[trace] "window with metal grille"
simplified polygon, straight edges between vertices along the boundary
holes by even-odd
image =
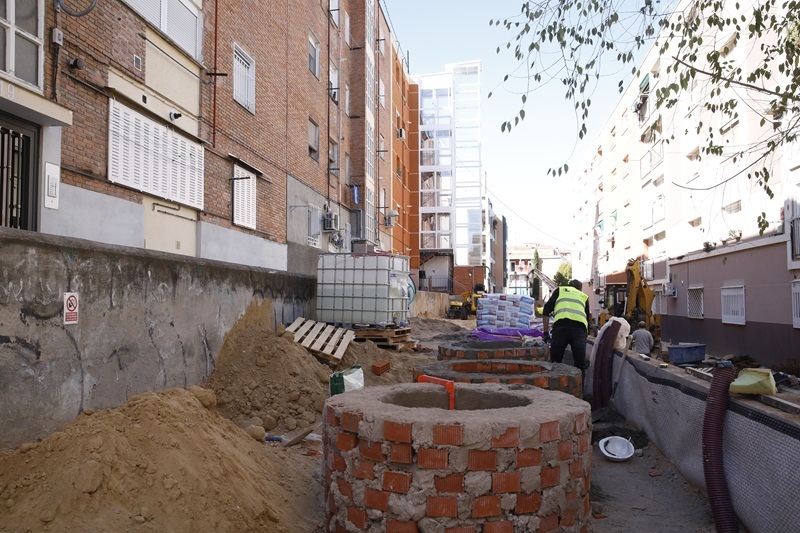
[[[703,301],[704,296],[702,287],[690,287],[687,291],[687,318],[693,318],[700,319],[704,318]]]
[[[791,288],[792,310],[793,328],[800,328],[800,280],[792,281]]]
[[[729,324],[745,325],[745,290],[744,286],[736,286],[732,287],[721,287],[722,323]]]
[[[652,306],[652,313],[660,315],[667,315],[667,300],[662,290],[655,290],[654,293],[654,298]]]
[[[322,229],[322,213],[321,208],[312,204],[309,204],[308,209],[308,233],[307,242],[309,246],[320,248],[320,237]]]
[[[201,58],[202,28],[202,19],[200,10],[189,0],[123,0],[148,22],[162,32],[174,42],[193,57],[199,59]]]
[[[239,46],[235,44],[234,51],[234,99],[251,113],[255,114],[255,65],[253,59]]]
[[[178,203],[202,209],[204,198],[204,151],[201,145],[125,106],[114,100],[109,100],[109,181],[116,183]]]
[[[43,40],[44,22],[43,3],[35,0],[19,1],[4,1],[0,3],[0,69],[16,78],[36,87],[41,87],[43,71]]]
[[[249,171],[237,165],[234,166],[233,187],[233,224],[252,229],[256,229],[256,185],[257,179],[255,173]]]

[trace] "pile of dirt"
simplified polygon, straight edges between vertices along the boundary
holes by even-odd
[[[0,532],[54,531],[116,531],[120,532],[207,531],[227,532],[260,531],[292,532],[313,531],[321,519],[321,482],[309,483],[308,472],[318,470],[318,459],[256,442],[233,424],[202,405],[213,406],[213,393],[196,387],[192,390],[172,390],[138,395],[119,408],[85,413],[45,439],[0,455]]]
[[[215,391],[218,403],[217,409],[224,416],[243,428],[253,425],[262,427],[271,435],[286,435],[314,424],[320,420],[324,402],[329,396],[329,377],[335,371],[357,366],[362,366],[366,386],[383,385],[413,381],[413,366],[431,361],[431,354],[419,354],[405,350],[384,350],[371,341],[360,343],[352,342],[339,363],[334,368],[318,359],[294,340],[294,335],[280,327],[276,331],[271,326],[271,307],[267,304],[253,305],[225,336],[215,367],[204,386]],[[389,360],[390,372],[377,376],[371,372],[372,364],[381,359]]]

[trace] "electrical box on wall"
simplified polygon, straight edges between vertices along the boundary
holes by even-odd
[[[677,288],[675,284],[671,283],[667,283],[664,288],[664,295],[673,298],[677,298]]]
[[[44,207],[52,209],[59,209],[59,204],[60,171],[60,167],[51,163],[45,163],[45,178]]]

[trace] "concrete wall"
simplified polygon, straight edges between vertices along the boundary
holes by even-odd
[[[314,278],[118,246],[100,245],[86,241],[0,228],[0,357],[0,448],[7,448],[48,435],[85,410],[117,406],[139,392],[199,384],[210,374],[226,333],[251,305],[270,322],[287,324],[299,316],[313,316]],[[64,292],[79,294],[79,323],[64,324]]]
[[[428,291],[418,291],[410,307],[409,312],[409,317],[438,318],[444,318],[449,307],[449,295],[445,293],[432,292]]]

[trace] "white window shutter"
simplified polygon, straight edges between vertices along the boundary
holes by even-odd
[[[793,328],[800,328],[800,281],[793,281],[791,286],[792,293],[791,297],[792,301],[792,308]]]
[[[125,0],[125,2],[142,15],[147,20],[157,27],[161,27],[161,6],[162,0]]]
[[[195,57],[200,57],[198,33],[198,13],[191,7],[181,0],[167,0],[167,24],[166,33],[177,43],[183,48],[188,51]]]
[[[234,166],[233,199],[233,220],[234,224],[252,229],[256,229],[256,175],[238,166]]]
[[[722,323],[729,324],[745,325],[745,289],[742,285],[738,287],[722,287],[721,290]]]

